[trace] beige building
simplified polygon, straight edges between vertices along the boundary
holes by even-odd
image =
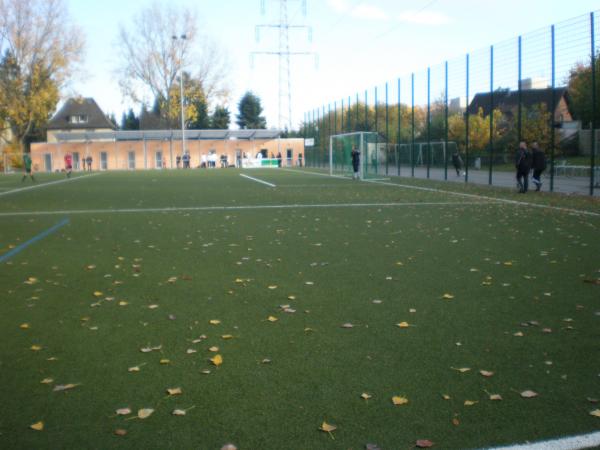
[[[177,157],[183,157],[182,135],[181,131],[169,130],[153,130],[149,131],[130,131],[55,133],[52,142],[31,144],[31,154],[34,171],[54,172],[65,168],[64,157],[68,154],[72,155],[73,170],[84,170],[83,159],[88,157],[92,158],[92,170],[118,170],[163,169],[177,168]],[[267,160],[282,154],[282,166],[293,166],[298,164],[299,157],[304,154],[304,139],[279,139],[279,131],[273,130],[185,130],[185,148],[189,155],[191,168],[199,167],[212,158],[216,159],[216,167],[221,167],[222,154],[227,160],[227,166],[256,165],[258,159],[262,160],[262,165],[268,164]]]
[[[91,158],[91,170],[120,170],[169,169],[183,166],[183,154],[188,153],[191,168],[201,167],[211,160],[216,160],[215,167],[221,167],[226,157],[226,166],[262,166],[272,163],[269,159],[281,153],[283,166],[296,165],[304,152],[304,139],[279,139],[280,132],[276,130],[187,130],[161,130],[115,131],[115,126],[104,114],[93,99],[70,99],[51,120],[48,127],[47,142],[31,144],[31,155],[34,171],[53,172],[65,169],[65,156],[70,153],[74,170],[84,170],[84,159]]]

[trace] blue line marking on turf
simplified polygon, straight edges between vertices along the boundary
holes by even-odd
[[[20,245],[6,253],[0,256],[0,263],[1,263],[9,259],[13,256],[19,253],[26,248],[53,233],[63,226],[69,223],[69,218],[66,218],[61,221],[53,226]]]

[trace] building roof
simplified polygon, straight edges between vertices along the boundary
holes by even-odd
[[[535,104],[546,103],[550,109],[552,101],[552,88],[546,88],[542,89],[529,89],[521,91],[521,105],[527,108]],[[494,107],[503,111],[508,111],[518,107],[519,97],[519,92],[506,89],[494,91]],[[490,92],[476,93],[468,108],[469,114],[477,114],[481,107],[484,115],[489,115],[491,103],[491,96]],[[554,88],[556,102],[557,106],[559,101],[567,92],[567,87]]]
[[[97,104],[93,98],[70,98],[52,118],[49,122],[48,127],[49,130],[58,130],[62,129],[67,130],[104,129],[115,129],[115,125],[109,120]],[[87,119],[75,122],[70,118],[78,116],[82,116]]]
[[[153,140],[182,140],[182,130],[137,130],[135,131],[86,132],[78,133],[56,133],[56,137],[58,141],[118,141]],[[185,130],[185,140],[254,140],[275,139],[281,136],[281,130],[252,129],[236,130],[214,130]]]

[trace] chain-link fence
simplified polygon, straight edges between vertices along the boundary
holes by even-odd
[[[304,137],[314,139],[314,145],[305,149],[307,166],[328,167],[330,136],[359,131],[375,132],[388,151],[388,156],[379,160],[376,169],[381,175],[395,175],[515,187],[515,156],[520,142],[524,141],[530,150],[537,144],[544,152],[547,164],[542,176],[543,190],[596,195],[600,193],[600,170],[597,159],[600,137],[600,18],[597,11],[532,33],[467,54],[462,58],[446,62],[330,103],[305,113],[301,131]]]

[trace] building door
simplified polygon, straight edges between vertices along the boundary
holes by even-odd
[[[78,152],[73,152],[73,169],[75,170],[79,170],[80,168],[80,156]]]
[[[135,152],[133,151],[129,151],[128,154],[128,169],[133,170],[135,170],[136,166],[135,161]]]
[[[100,170],[107,170],[107,152],[100,152]]]
[[[156,151],[155,156],[155,168],[158,169],[162,169],[163,163],[162,151]]]
[[[44,167],[46,172],[52,172],[52,156],[50,153],[46,153],[45,155],[44,153]]]
[[[286,165],[288,166],[292,166],[293,150],[291,149],[287,149],[286,152]]]

